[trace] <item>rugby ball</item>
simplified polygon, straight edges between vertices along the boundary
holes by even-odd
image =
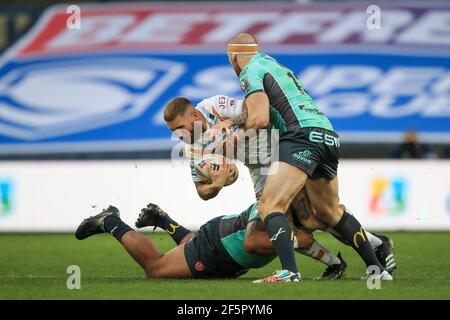
[[[195,164],[195,169],[197,176],[207,183],[211,181],[207,165],[209,164],[213,170],[218,170],[223,162],[223,156],[216,154],[205,154],[200,161]],[[225,183],[225,186],[228,186],[234,183],[237,179],[239,172],[237,166],[233,163],[230,164],[232,172],[235,172],[234,177]]]

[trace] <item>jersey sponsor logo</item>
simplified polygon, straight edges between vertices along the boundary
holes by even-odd
[[[298,106],[301,111],[306,112],[313,113],[319,115],[323,115],[323,114],[319,109],[318,111],[317,107],[313,108],[305,108],[305,106],[303,105],[299,105],[301,106]]]
[[[311,152],[308,150],[304,150],[306,151],[300,151],[292,154],[292,157],[296,160],[304,163],[311,166],[312,162],[309,158],[311,156]]]
[[[248,81],[245,79],[244,79],[240,81],[240,87],[243,92],[246,93],[248,92],[249,86]]]
[[[218,103],[219,108],[224,109],[226,106],[226,97],[222,96],[220,96],[217,101]]]
[[[320,143],[324,143],[329,146],[336,147],[340,147],[340,143],[339,138],[332,135],[321,132],[315,131],[311,131],[309,135],[309,139],[311,142]]]
[[[201,272],[205,270],[205,266],[204,265],[201,261],[197,261],[194,266],[195,270]]]

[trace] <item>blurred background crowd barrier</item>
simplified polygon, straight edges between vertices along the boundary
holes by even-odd
[[[175,166],[169,160],[174,141],[162,118],[162,108],[173,96],[186,96],[196,103],[205,98],[219,94],[242,97],[238,81],[227,61],[226,43],[237,32],[250,32],[256,36],[262,49],[296,72],[323,112],[330,117],[342,141],[342,168],[340,175],[342,198],[370,226],[380,229],[450,229],[450,129],[450,3],[443,1],[346,2],[342,1],[256,2],[123,2],[109,1],[66,3],[55,1],[8,1],[0,3],[0,218],[0,231],[70,231],[88,211],[97,209],[101,202],[116,201],[131,215],[148,201],[161,202],[181,215],[188,210],[191,227],[197,227],[213,215],[242,210],[253,201],[247,173],[241,169],[242,179],[217,199],[207,203],[198,200],[187,169]],[[174,196],[183,199],[174,205]],[[60,221],[54,219],[60,215],[67,217]]]

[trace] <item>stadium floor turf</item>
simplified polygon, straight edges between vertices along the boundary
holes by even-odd
[[[298,256],[298,263],[304,279],[301,283],[283,284],[252,284],[250,280],[270,274],[279,265],[277,260],[264,268],[251,271],[239,279],[229,280],[146,280],[141,270],[114,239],[108,235],[98,235],[83,241],[78,241],[70,234],[0,234],[0,299],[450,299],[450,233],[438,232],[387,232],[395,241],[398,269],[394,274],[396,280],[391,283],[382,282],[380,290],[369,290],[365,282],[359,279],[365,268],[356,253],[350,248],[344,246],[327,234],[317,234],[316,238],[323,244],[334,251],[340,250],[349,266],[346,280],[324,282],[313,280],[325,270],[323,265],[303,256]],[[70,265],[78,265],[81,269],[81,290],[68,290],[66,286],[66,268]],[[149,235],[163,251],[174,245],[166,234],[156,233]]]

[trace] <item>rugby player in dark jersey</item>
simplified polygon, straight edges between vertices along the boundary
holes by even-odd
[[[165,253],[161,253],[152,241],[142,234],[135,231],[120,219],[119,210],[111,206],[94,216],[82,221],[74,234],[77,239],[82,240],[99,233],[109,233],[119,241],[129,254],[143,269],[148,278],[234,278],[246,273],[249,269],[263,267],[276,257],[276,253],[266,231],[257,227],[261,222],[258,212],[259,203],[255,202],[248,208],[240,213],[220,216],[213,219],[201,226],[198,232],[194,233],[173,220],[169,215],[156,205],[151,203],[142,210],[135,224],[137,228],[150,227],[159,227],[169,234],[178,246]],[[311,248],[311,237],[305,236],[305,229],[310,233],[327,227],[313,216],[313,210],[302,191],[295,198],[290,210],[287,214],[291,223],[296,229],[294,234],[296,245],[293,245],[299,253]],[[345,274],[346,264],[339,252],[341,264],[329,266],[320,279],[329,280],[342,278]]]
[[[254,202],[249,208],[240,213],[216,217],[205,224],[195,234],[178,223],[156,205],[150,204],[143,209],[136,223],[136,227],[157,226],[165,230],[178,245],[167,253],[161,253],[152,241],[144,235],[135,231],[120,219],[119,210],[112,205],[95,216],[84,219],[75,232],[76,239],[82,240],[99,233],[109,233],[119,241],[129,254],[144,270],[147,278],[230,278],[237,277],[245,273],[251,268],[261,268],[277,257],[265,231],[260,232],[253,237],[262,243],[256,244],[256,248],[266,249],[262,254],[255,254],[247,251],[244,244],[247,227],[252,220],[259,219],[257,211],[258,202]],[[303,242],[302,233],[295,233],[299,243]],[[303,249],[300,244],[298,249]]]

